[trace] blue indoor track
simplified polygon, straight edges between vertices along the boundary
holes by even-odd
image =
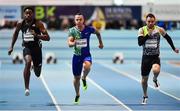
[[[43,58],[43,62],[42,73],[39,79],[34,74],[33,70],[31,71],[30,90],[30,96],[24,96],[24,87],[23,72],[24,64],[12,64],[12,57],[7,55],[7,51],[11,41],[11,30],[6,30],[4,31],[0,31],[0,101],[0,110],[7,110],[5,111],[14,110],[18,111],[21,110],[35,110],[42,111],[46,110],[51,111],[180,111],[180,66],[170,63],[173,62],[180,62],[180,58],[178,54],[173,53],[173,52],[165,39],[161,39],[161,71],[158,79],[160,83],[160,90],[155,89],[152,80],[153,75],[151,72],[148,83],[148,102],[145,106],[141,104],[142,96],[141,78],[140,71],[142,48],[137,46],[137,31],[114,31],[110,30],[102,32],[103,41],[105,46],[103,50],[98,49],[98,44],[96,37],[92,35],[91,42],[91,51],[93,59],[92,67],[87,79],[88,88],[87,91],[83,91],[82,85],[80,89],[80,105],[74,105],[73,100],[74,102],[75,93],[73,85],[73,75],[71,69],[71,65],[72,49],[68,48],[67,43],[67,32],[49,32],[52,40],[49,42],[43,42],[43,55],[49,52],[53,52],[56,56],[58,61],[57,64],[45,64],[44,55]],[[112,64],[112,58],[115,52],[122,52],[124,55],[124,64]],[[180,31],[173,31],[169,33],[174,41],[175,46],[180,47]],[[17,52],[22,52],[20,36],[13,51]]]

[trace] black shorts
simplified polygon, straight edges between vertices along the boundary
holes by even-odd
[[[34,67],[37,67],[42,65],[42,52],[41,47],[25,47],[23,50],[23,56],[25,57],[27,55],[31,55]]]
[[[141,75],[144,76],[148,76],[151,70],[153,64],[159,64],[160,66],[160,60],[159,56],[144,56],[143,54],[141,65]]]

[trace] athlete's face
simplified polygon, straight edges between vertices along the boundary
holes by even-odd
[[[26,9],[24,13],[24,19],[30,21],[33,19],[33,11],[29,9]]]
[[[146,19],[146,23],[148,27],[149,28],[153,28],[156,22],[155,18],[153,17],[147,17]]]
[[[74,18],[76,26],[82,26],[84,23],[84,19],[83,15],[75,15],[75,20]]]

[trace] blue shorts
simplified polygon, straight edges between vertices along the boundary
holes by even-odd
[[[80,76],[82,71],[83,66],[83,62],[86,61],[88,61],[92,63],[92,59],[90,54],[86,56],[82,55],[81,56],[73,55],[72,63],[72,67],[73,75],[76,76]]]

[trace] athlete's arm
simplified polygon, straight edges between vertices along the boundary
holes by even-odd
[[[98,39],[99,43],[99,48],[102,49],[103,49],[104,46],[102,41],[100,32],[97,30],[95,30],[95,33]]]
[[[14,32],[13,35],[11,45],[9,49],[8,50],[8,55],[11,55],[12,51],[13,51],[14,45],[18,37],[19,32],[21,28],[22,22],[18,22]]]
[[[42,34],[41,35],[37,34],[34,36],[40,39],[45,41],[49,41],[50,39],[49,35],[46,29],[41,21],[39,21],[38,20],[37,25],[40,30]]]
[[[148,33],[147,35],[144,35],[144,33],[141,27],[138,32],[138,44],[139,46],[143,45],[148,38],[149,37]]]
[[[73,32],[70,28],[68,31],[68,37],[67,42],[69,47],[74,47],[75,45],[75,39],[73,35]]]
[[[159,28],[159,30],[161,34],[167,41],[173,50],[177,53],[179,53],[179,50],[176,48],[175,47],[171,38],[166,32],[163,28]]]

